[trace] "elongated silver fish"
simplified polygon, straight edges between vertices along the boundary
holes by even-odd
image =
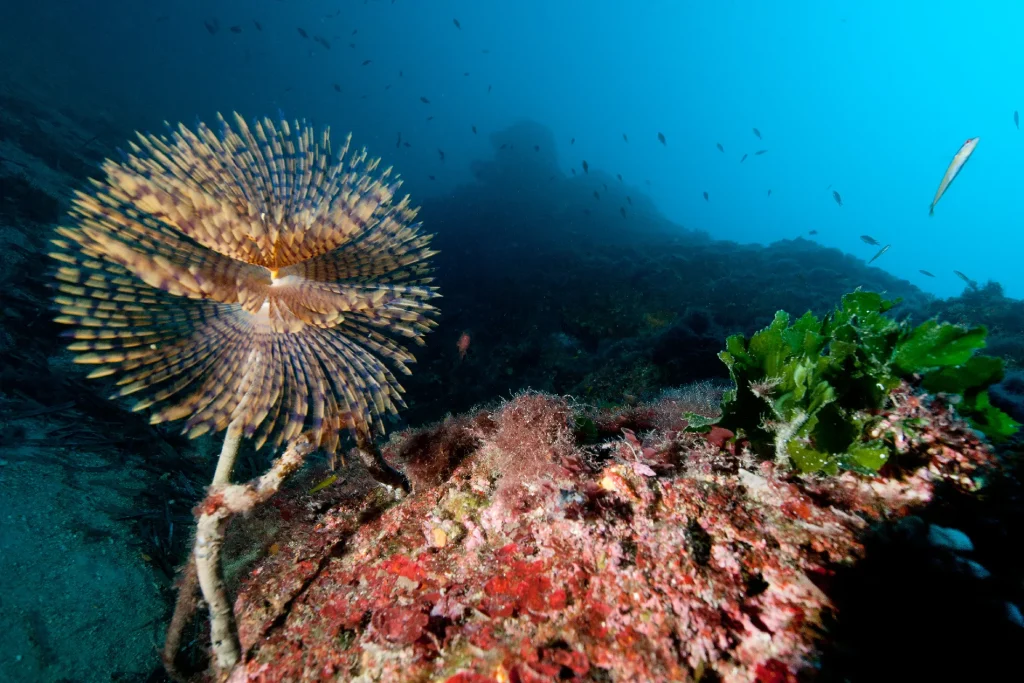
[[[934,214],[934,207],[970,157],[977,145],[980,138],[976,137],[965,141],[954,157],[947,169],[931,204],[929,214],[930,216]]]
[[[952,271],[969,286],[973,289],[978,289],[977,282],[967,276],[967,275],[957,270]]]
[[[890,249],[891,245],[886,245],[875,254],[868,262],[869,264],[876,260]]]

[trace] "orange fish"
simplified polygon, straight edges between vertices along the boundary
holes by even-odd
[[[459,338],[456,345],[459,353],[459,360],[461,361],[465,359],[470,343],[470,336],[467,332],[463,332]]]

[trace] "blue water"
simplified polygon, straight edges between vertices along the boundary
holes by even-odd
[[[1024,5],[1008,2],[819,2],[535,0],[508,2],[276,0],[49,2],[0,5],[0,37],[71,101],[103,102],[127,126],[155,129],[163,120],[210,120],[217,111],[305,117],[347,132],[402,173],[417,202],[472,181],[470,163],[493,154],[488,134],[526,118],[552,129],[566,175],[586,158],[593,173],[621,174],[635,195],[645,191],[670,220],[721,238],[766,243],[815,231],[820,242],[869,259],[877,250],[858,239],[863,233],[893,247],[875,264],[942,297],[964,289],[955,269],[980,282],[999,280],[1009,296],[1024,297],[1019,189],[1024,181],[1024,134],[1014,127],[1013,111],[1024,110],[1024,51],[1019,48]],[[950,160],[965,139],[980,135],[977,151],[929,219],[928,206]],[[395,149],[397,132],[414,146]],[[211,36],[203,21],[216,22],[220,29]]]

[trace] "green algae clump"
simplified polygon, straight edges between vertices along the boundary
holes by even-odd
[[[967,327],[929,320],[914,328],[885,315],[900,301],[887,301],[878,293],[856,291],[843,296],[842,305],[820,319],[809,311],[793,322],[786,311],[777,312],[771,324],[748,339],[741,335],[731,335],[719,357],[727,365],[734,386],[723,395],[721,417],[714,422],[747,440],[755,453],[774,457],[777,463],[791,465],[803,472],[833,473],[845,468],[873,474],[884,466],[893,452],[882,413],[890,403],[892,392],[904,382],[953,397],[960,414],[976,429],[995,441],[1011,437],[1020,426],[990,402],[987,388],[1003,378],[1002,359],[974,354],[984,346],[987,332],[983,326]],[[712,420],[692,420],[693,429],[707,428]]]

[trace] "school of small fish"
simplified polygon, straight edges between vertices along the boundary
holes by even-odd
[[[929,216],[934,215],[935,207],[948,190],[953,181],[959,174],[975,150],[979,141],[979,137],[972,137],[963,143],[947,167],[929,207]],[[296,26],[295,30],[302,40],[309,40],[330,51],[333,41],[342,40],[340,34],[330,39],[320,35],[311,35],[304,27]],[[217,35],[222,28],[218,18],[204,19],[205,30],[211,35]],[[411,143],[402,137],[402,132],[397,133],[396,148],[412,148]],[[958,270],[953,273],[970,286],[976,289],[977,283]],[[886,243],[867,263],[872,263],[888,251],[892,245]],[[243,34],[244,28],[242,24],[228,25],[228,32],[235,35]],[[862,235],[859,239],[871,246],[880,246],[880,242],[868,235]],[[663,147],[668,147],[666,135],[661,131],[656,131],[656,139]],[[833,189],[832,196],[838,207],[844,207],[843,199],[838,191]],[[341,16],[341,8],[324,16],[321,22]],[[765,139],[758,127],[751,127],[752,134],[759,140]],[[1014,110],[1012,116],[1014,127],[1019,130],[1019,112]],[[463,31],[463,26],[458,18],[452,18],[452,24],[456,30]],[[369,67],[374,63],[372,57],[360,60],[361,67]],[[263,32],[263,24],[258,20],[253,19],[252,24],[258,32]],[[337,93],[343,93],[341,83],[333,82],[330,87]],[[587,161],[583,159],[581,166],[584,174],[589,175],[590,168]],[[431,101],[426,95],[419,95],[419,101],[425,105],[431,105]],[[761,156],[767,153],[768,149],[759,149],[753,152],[753,156]],[[439,162],[445,162],[445,152],[438,147]],[[750,157],[750,152],[744,152],[738,162],[743,163]],[[933,273],[923,269],[918,272],[927,277],[935,278]],[[724,145],[720,142],[714,144],[720,153],[725,153]],[[164,22],[171,18],[166,15],[156,17],[156,22]],[[621,135],[624,143],[629,143],[629,136],[624,131]],[[703,191],[704,202],[709,202],[709,191]],[[627,215],[625,207],[620,207],[620,213],[624,219]],[[481,48],[480,54],[490,54],[489,48]],[[472,125],[471,130],[474,135],[478,134],[477,125]],[[493,85],[487,84],[486,94],[491,94]],[[503,145],[499,149],[514,149],[514,145]],[[358,35],[358,28],[353,28],[349,36]],[[601,199],[598,191],[593,190],[594,199]],[[568,143],[573,146],[577,140],[573,136]],[[398,78],[403,78],[404,70],[398,70]],[[818,230],[810,230],[809,235],[818,235]],[[540,145],[533,145],[534,151],[539,153]],[[390,90],[392,83],[384,85],[384,90]],[[571,174],[576,177],[576,168],[570,168]],[[350,42],[348,47],[356,49],[356,43]],[[619,181],[624,182],[621,174],[615,174]],[[631,197],[626,196],[627,204],[632,205]],[[436,180],[436,175],[428,175],[429,180]],[[771,198],[772,190],[767,189],[767,197]],[[471,72],[465,71],[462,76],[469,77]],[[426,120],[431,121],[436,117],[429,115]],[[367,99],[367,94],[361,94],[360,99]],[[284,92],[289,92],[294,89],[289,86]],[[468,334],[464,336],[468,345]],[[826,190],[832,189],[831,183]]]

